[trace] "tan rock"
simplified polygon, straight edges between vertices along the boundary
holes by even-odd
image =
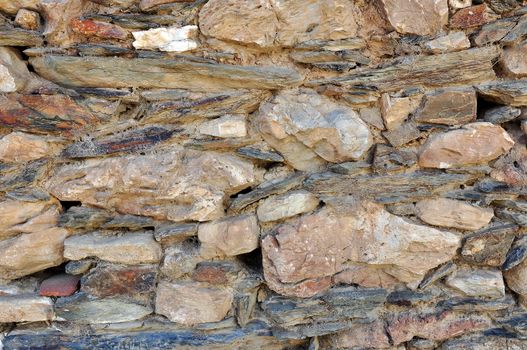
[[[44,137],[18,132],[13,132],[1,138],[0,139],[0,160],[4,162],[26,162],[42,158],[48,156],[53,156],[56,152],[51,145]]]
[[[424,45],[425,49],[430,52],[438,54],[443,53],[458,51],[470,48],[471,44],[467,36],[464,32],[459,31],[455,32],[452,32],[448,34],[427,42]]]
[[[38,30],[40,26],[40,16],[38,12],[25,9],[20,9],[17,13],[15,19],[15,23],[19,26],[25,29],[30,30]]]
[[[386,93],[382,95],[380,102],[381,114],[384,120],[384,124],[388,130],[392,130],[396,129],[403,124],[403,123],[417,108],[420,104],[423,95],[408,97],[391,97]]]
[[[245,137],[247,134],[247,125],[245,117],[241,115],[226,115],[219,118],[209,121],[202,123],[199,128],[199,131],[201,134],[224,138],[237,137]]]
[[[0,93],[6,93],[18,91],[22,91],[28,83],[31,77],[26,65],[15,50],[7,47],[0,47]]]
[[[64,242],[69,233],[64,229],[55,227],[28,234],[23,234],[19,236],[0,241],[0,275],[4,279],[11,280],[37,272],[51,267],[60,265],[64,260],[63,254]]]
[[[262,201],[259,205],[257,211],[258,219],[262,222],[268,222],[283,219],[314,210],[319,205],[319,201],[312,193],[301,190],[287,193],[282,195],[272,196]]]
[[[382,206],[368,202],[360,202],[338,212],[329,206],[314,214],[308,214],[279,226],[276,230],[276,235],[268,235],[262,241],[263,262],[265,278],[269,287],[281,294],[308,297],[324,289],[304,289],[302,295],[293,287],[299,283],[314,282],[328,278],[355,265],[365,265],[379,270],[412,287],[417,285],[428,270],[451,259],[455,254],[461,238],[454,234],[411,223],[386,211]],[[378,286],[373,282],[368,281],[368,286]],[[346,278],[352,279],[353,275]]]
[[[192,220],[197,221],[206,221],[224,216],[223,201],[225,197],[257,183],[260,176],[251,162],[229,155],[212,152],[203,152],[178,148],[169,150],[162,154],[135,155],[103,159],[91,159],[81,163],[75,163],[58,168],[45,185],[52,194],[61,200],[77,201],[118,211],[122,213],[149,216],[159,219],[178,221]]]
[[[198,237],[201,243],[201,247],[200,252],[203,257],[228,256],[234,256],[250,252],[254,250],[258,247],[259,235],[259,227],[257,221],[256,216],[252,215],[243,215],[241,216],[224,218],[219,220],[201,224],[198,229]]]
[[[133,46],[137,49],[153,50],[158,49],[161,51],[176,52],[180,52],[189,51],[195,49],[198,45],[195,39],[198,31],[198,27],[194,25],[186,25],[188,26],[180,27],[174,26],[166,28],[156,28],[143,31],[132,32],[135,39]]]
[[[389,338],[385,331],[384,321],[378,320],[371,323],[359,323],[355,324],[348,330],[337,332],[337,333],[325,336],[321,340],[321,344],[325,346],[323,349],[346,349],[365,348],[384,349],[391,348]]]
[[[318,170],[327,162],[341,162],[360,158],[370,147],[372,143],[372,136],[367,126],[360,118],[357,113],[347,106],[340,105],[310,89],[299,89],[282,91],[269,102],[262,104],[259,111],[253,121],[256,128],[261,134],[266,142],[282,154],[288,163],[298,170]]]
[[[508,47],[504,49],[502,59],[502,65],[506,72],[512,76],[517,77],[527,77],[527,62],[525,58],[527,54],[527,42],[523,43],[513,47]]]
[[[199,16],[200,29],[204,35],[214,37],[218,39],[256,45],[264,47],[275,45],[292,46],[298,43],[310,40],[337,40],[356,36],[361,14],[353,3],[345,0],[294,0],[286,1],[270,0],[244,1],[230,0],[210,0],[201,10]]]
[[[120,236],[106,235],[96,232],[92,233],[68,238],[64,243],[64,257],[71,260],[80,260],[89,257],[97,257],[103,260],[111,262],[127,264],[156,263],[160,261],[162,256],[162,250],[160,246],[154,239],[152,234],[148,233],[124,233]]]
[[[451,9],[455,10],[471,6],[472,4],[472,0],[449,0],[449,5]]]
[[[46,297],[30,296],[22,296],[15,295],[11,296],[0,296],[0,323],[23,322],[28,322],[49,321],[53,319],[53,303],[51,299]]]
[[[521,263],[514,267],[509,270],[505,271],[503,274],[508,287],[515,292],[523,296],[527,296],[527,258],[521,262]]]
[[[59,204],[55,200],[47,201],[40,201],[28,202],[16,200],[5,200],[0,202],[0,240],[22,233],[34,233],[56,226],[60,212]]]
[[[449,286],[459,290],[468,296],[475,297],[501,298],[505,296],[505,287],[502,274],[500,270],[480,269],[476,270],[468,269],[460,269],[455,272],[446,279],[446,284]]]
[[[0,11],[12,15],[16,15],[18,11],[22,8],[32,9],[33,10],[37,10],[39,4],[42,0],[0,0]]]
[[[495,159],[512,148],[514,142],[505,130],[499,126],[494,125],[486,122],[475,122],[477,123],[466,124],[463,128],[447,132],[430,137],[421,150],[419,157],[419,165],[423,167],[432,168],[449,168],[463,165],[483,163]]]
[[[378,0],[383,8],[387,18],[390,23],[396,31],[402,34],[433,35],[441,31],[444,26],[448,23],[448,16],[449,12],[447,0]]]
[[[278,28],[279,23],[270,1],[266,0],[211,0],[204,5],[199,14],[199,26],[201,31],[204,35],[214,37],[221,40],[233,41],[248,44],[254,44],[265,47],[273,45]]]
[[[190,326],[201,323],[221,321],[229,313],[233,299],[233,293],[231,289],[220,287],[212,287],[205,283],[187,282],[169,283],[165,281],[161,281],[158,285],[155,305],[156,313],[166,316],[169,320],[183,325]]]
[[[457,228],[463,230],[477,230],[484,227],[489,224],[494,215],[493,208],[481,208],[474,206],[462,201],[444,198],[437,198],[435,199],[427,199],[420,201],[416,204],[417,212],[417,216],[426,223],[437,226]]]
[[[441,89],[426,95],[423,107],[416,113],[415,120],[419,122],[426,123],[452,125],[462,125],[476,120],[477,108],[477,100],[475,91],[472,89]]]
[[[275,0],[269,0],[276,11],[276,15],[278,19],[278,30],[276,38],[276,42],[283,46],[293,46],[299,43],[311,40],[335,40],[356,37],[358,33],[358,28],[361,21],[361,14],[354,2],[343,0],[291,0],[287,1]]]

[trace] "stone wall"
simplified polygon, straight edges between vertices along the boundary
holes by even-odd
[[[527,349],[527,148],[527,5],[517,0],[0,0],[0,349],[215,349],[354,349],[441,350]]]

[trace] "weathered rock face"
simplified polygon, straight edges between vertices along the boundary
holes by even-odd
[[[290,46],[310,40],[335,40],[353,37],[357,34],[360,13],[354,4],[340,0],[330,2],[318,0],[301,1],[297,0],[284,2],[273,0],[244,1],[224,0],[214,0],[207,3],[200,12],[199,19],[200,28],[205,35],[224,40],[256,45],[264,47],[275,45]]]
[[[232,291],[225,288],[211,287],[206,284],[181,282],[176,284],[172,284],[167,282],[161,282],[158,287],[156,302],[156,312],[165,316],[173,322],[189,326],[201,323],[212,322],[216,322],[222,320],[230,310],[233,299]]]
[[[366,264],[376,268],[402,282],[415,286],[428,270],[450,259],[455,253],[460,241],[457,235],[409,223],[389,213],[379,206],[368,202],[362,202],[353,207],[348,214],[340,214],[332,209],[324,209],[315,214],[307,215],[297,219],[295,223],[278,226],[276,236],[268,236],[263,239],[262,244],[264,259],[264,271],[269,287],[282,294],[305,297],[313,295],[327,288],[329,284],[308,287],[304,290],[298,290],[297,284],[304,285],[327,279],[344,270],[351,264]],[[420,263],[416,264],[418,258]]]
[[[68,231],[61,228],[53,227],[47,229],[41,230],[31,233],[23,234],[19,236],[0,241],[0,273],[3,279],[14,279],[61,264],[64,260],[63,252],[64,248],[64,241],[68,235]]]
[[[467,204],[466,202],[443,198],[429,199],[418,202],[416,206],[417,210],[417,216],[426,223],[437,226],[457,228],[464,230],[477,230],[487,225],[494,216],[493,210],[489,208],[480,208]]]
[[[176,349],[195,350],[270,349],[333,349],[462,350],[527,349],[527,184],[527,78],[526,70],[527,0],[0,0],[0,349]]]
[[[366,125],[359,117],[357,113],[348,107],[339,105],[320,95],[311,90],[292,90],[280,93],[271,102],[263,104],[253,122],[266,141],[283,155],[287,162],[297,169],[302,170],[317,170],[327,162],[340,162],[359,158],[370,148],[372,141],[372,137]]]
[[[50,321],[53,317],[53,304],[50,298],[31,296],[0,296],[0,323],[21,322]]]
[[[106,235],[99,233],[92,233],[84,235],[71,237],[64,242],[64,256],[71,260],[79,260],[88,257],[94,256],[106,261],[127,264],[156,263],[160,261],[162,252],[160,246],[153,238],[151,234],[145,233],[124,233],[120,236]]]
[[[200,253],[203,257],[228,256],[234,256],[250,252],[258,247],[259,235],[259,229],[256,217],[252,215],[248,216],[230,217],[208,223],[204,223],[199,226],[198,233],[198,237],[201,244]]]
[[[511,149],[514,144],[514,142],[504,129],[498,126],[483,122],[479,122],[466,125],[461,129],[448,132],[436,136],[430,139],[422,148],[419,158],[419,163],[422,167],[433,168],[448,168],[485,162],[496,158]]]
[[[433,35],[441,31],[444,26],[448,23],[448,0],[428,0],[424,1],[410,0],[380,0],[379,2],[383,8],[390,23],[397,32],[404,34],[429,35]]]
[[[231,194],[250,186],[257,181],[258,175],[251,163],[232,156],[176,149],[160,155],[132,156],[99,160],[89,160],[81,164],[66,165],[58,169],[46,185],[52,194],[62,200],[77,201],[118,211],[127,214],[143,215],[175,221],[191,220],[204,221],[220,217],[224,214],[222,203],[226,194]],[[150,169],[157,169],[153,173]]]

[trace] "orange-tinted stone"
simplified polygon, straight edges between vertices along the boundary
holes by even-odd
[[[69,296],[75,293],[77,290],[80,278],[79,276],[75,276],[66,274],[60,274],[51,277],[43,281],[40,287],[40,296],[49,296],[58,297]]]
[[[129,32],[122,28],[116,25],[104,22],[96,21],[89,19],[84,19],[76,18],[70,21],[72,30],[77,33],[87,36],[94,36],[107,39],[115,39],[124,40],[129,37]]]
[[[465,29],[480,26],[491,21],[493,19],[492,12],[488,8],[486,4],[479,5],[468,7],[460,10],[453,15],[450,21],[450,28]]]

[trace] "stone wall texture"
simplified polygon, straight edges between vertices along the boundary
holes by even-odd
[[[527,350],[527,1],[521,0],[0,0],[0,350],[170,350],[279,350],[384,349],[409,350]]]

